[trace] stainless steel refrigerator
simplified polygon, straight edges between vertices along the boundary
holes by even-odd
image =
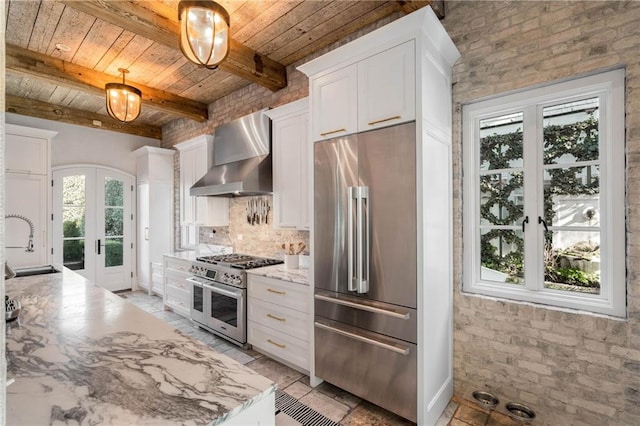
[[[414,122],[314,143],[314,202],[315,374],[324,380],[415,422],[417,418],[417,313],[416,171],[416,128]]]

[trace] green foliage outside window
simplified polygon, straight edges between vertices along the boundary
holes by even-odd
[[[544,164],[560,164],[564,161],[567,167],[548,169],[544,187],[544,219],[548,225],[552,224],[555,216],[553,201],[555,196],[580,195],[598,195],[600,182],[597,174],[586,179],[580,174],[590,172],[591,168],[576,166],[573,162],[599,160],[598,121],[593,113],[589,113],[585,120],[560,125],[554,124],[545,126],[543,130],[544,139],[543,154]],[[519,225],[523,219],[523,205],[512,196],[515,190],[523,187],[523,173],[511,172],[508,180],[497,174],[480,176],[480,188],[483,200],[480,210],[481,221],[494,225]],[[554,249],[552,243],[552,232],[545,232],[545,281],[565,285],[600,289],[599,274],[561,264],[561,260],[569,256],[588,261],[599,256],[599,246],[595,244],[580,243],[563,250]],[[523,275],[524,240],[516,231],[493,229],[481,235],[482,266],[507,274],[507,282],[520,282]],[[494,134],[483,137],[480,142],[480,156],[483,170],[509,169],[512,162],[523,159],[523,143],[522,128],[506,134]],[[502,245],[511,248],[501,253]]]

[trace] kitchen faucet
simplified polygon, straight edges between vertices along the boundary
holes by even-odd
[[[32,221],[28,218],[22,215],[14,214],[5,215],[5,219],[12,218],[20,219],[24,221],[29,225],[30,229],[29,239],[26,248],[25,252],[34,252],[33,244],[34,230],[34,226]],[[6,247],[9,248],[24,248],[22,247]]]

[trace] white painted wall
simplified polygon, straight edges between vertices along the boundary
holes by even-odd
[[[92,164],[110,167],[136,175],[136,158],[131,152],[145,145],[160,147],[160,140],[93,128],[36,118],[10,113],[6,113],[5,118],[7,123],[55,131],[59,133],[53,140],[51,150],[51,167],[73,164]]]

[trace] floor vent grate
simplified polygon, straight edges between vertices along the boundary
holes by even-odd
[[[276,414],[282,412],[286,414],[302,424],[304,426],[339,426],[339,424],[333,421],[300,402],[295,398],[288,394],[278,389],[276,391],[276,401],[275,399]]]

